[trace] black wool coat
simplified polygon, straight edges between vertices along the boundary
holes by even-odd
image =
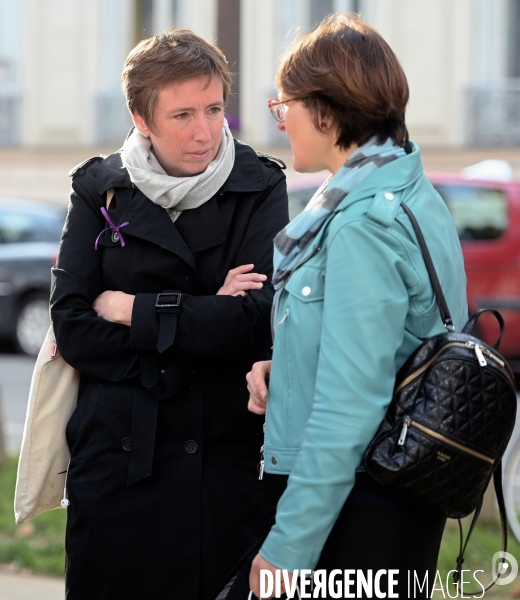
[[[263,441],[263,419],[248,412],[245,376],[254,361],[269,358],[273,238],[288,222],[287,195],[284,175],[277,162],[254,152],[249,146],[235,141],[236,158],[232,172],[221,190],[200,208],[184,211],[176,222],[132,185],[119,153],[91,159],[73,170],[71,203],[53,276],[51,314],[58,347],[65,360],[81,373],[78,405],[68,424],[66,434],[72,456],[68,476],[69,507],[66,540],[66,583],[68,600],[206,600],[251,543],[268,529],[278,494],[258,478],[259,451]],[[104,290],[118,290],[135,295],[131,328],[98,318],[92,307],[94,299]],[[216,295],[230,269],[253,262],[255,272],[267,274],[267,284],[243,297]],[[127,222],[118,234],[109,228],[100,235],[97,250],[93,249],[97,237],[108,225],[102,213],[110,187],[116,191],[107,213],[115,227]],[[159,298],[159,303],[179,306],[157,307],[157,295],[167,290],[181,293]]]

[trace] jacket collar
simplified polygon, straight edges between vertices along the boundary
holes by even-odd
[[[256,153],[251,147],[235,139],[235,161],[231,172],[220,192],[258,192],[264,190],[267,185],[267,179],[264,170]],[[133,187],[128,172],[123,166],[121,158],[122,149],[106,157],[100,166],[97,177],[96,187],[98,194],[103,195],[109,188],[128,187]]]
[[[382,166],[372,173],[350,192],[338,206],[334,212],[342,211],[350,206],[355,202],[374,196],[379,192],[383,191],[387,192],[398,192],[408,187],[416,181],[423,173],[423,168],[420,156],[420,151],[417,144],[410,142],[405,147],[406,155]],[[338,182],[340,188],[342,182]]]
[[[423,168],[418,145],[409,141],[406,147],[406,156],[395,160],[379,168],[365,179],[348,194],[322,225],[316,237],[304,256],[302,262],[312,253],[315,246],[319,246],[323,237],[328,229],[328,225],[337,213],[344,210],[356,202],[372,197],[382,191],[398,192],[412,185],[423,173]]]

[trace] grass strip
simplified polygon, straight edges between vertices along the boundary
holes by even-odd
[[[64,569],[64,546],[66,513],[64,509],[47,512],[24,524],[16,525],[14,521],[14,514],[13,503],[18,457],[10,457],[7,462],[0,470],[0,563],[13,563],[22,568],[28,568],[37,573],[51,575],[63,575]]]

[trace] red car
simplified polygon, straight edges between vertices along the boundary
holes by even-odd
[[[428,177],[447,204],[455,221],[462,247],[467,277],[467,291],[470,314],[480,308],[497,308],[504,318],[506,327],[500,346],[501,353],[512,362],[512,366],[520,372],[520,182],[468,179],[459,174],[445,173],[428,173]],[[482,318],[479,322],[482,337],[488,344],[493,344],[497,337],[497,327],[493,319]]]
[[[470,314],[480,308],[497,308],[505,319],[506,327],[499,351],[509,360],[515,372],[520,372],[520,182],[468,178],[459,173],[440,173],[428,172],[427,176],[445,201],[452,214],[461,241],[467,276],[467,291]],[[288,181],[290,215],[292,219],[301,211],[327,175],[323,173],[298,176]],[[493,346],[498,334],[495,319],[484,316],[479,321],[480,337]]]

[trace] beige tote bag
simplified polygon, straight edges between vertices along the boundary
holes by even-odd
[[[19,461],[14,503],[16,524],[20,524],[43,512],[66,506],[68,502],[61,503],[65,496],[65,484],[70,455],[65,435],[65,428],[76,406],[80,374],[64,360],[57,350],[53,330],[51,325],[38,356],[33,373],[29,395],[29,399]]]
[[[80,377],[80,373],[68,364],[59,353],[51,324],[37,358],[32,377],[16,482],[14,505],[16,523],[20,524],[46,511],[68,506],[66,495],[66,479],[70,458],[70,454],[65,435],[66,426],[76,406]],[[110,188],[107,192],[107,209],[114,194],[114,190]]]

